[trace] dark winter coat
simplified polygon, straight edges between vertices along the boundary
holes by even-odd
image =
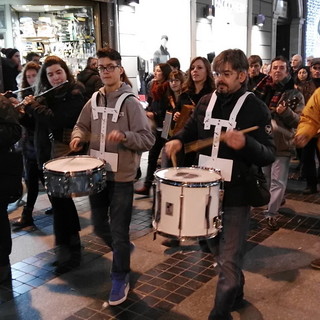
[[[36,100],[34,103],[27,105],[25,109],[27,113],[31,113],[35,120],[35,146],[37,153],[37,158],[40,169],[44,163],[53,157],[62,156],[53,152],[53,149],[59,144],[63,144],[67,149],[69,144],[72,130],[86,101],[84,94],[84,89],[83,85],[79,83],[65,85],[65,86],[59,89],[50,92],[41,100]]]
[[[225,182],[224,206],[241,206],[248,205],[250,201],[247,194],[246,187],[248,172],[252,164],[262,167],[271,164],[275,159],[274,152],[275,148],[271,131],[271,115],[266,105],[252,94],[247,97],[236,118],[237,125],[236,129],[240,130],[255,126],[260,127],[256,130],[246,134],[246,145],[240,150],[235,150],[221,142],[218,154],[218,158],[233,159],[232,177],[230,182]],[[174,138],[178,138],[184,143],[206,138],[213,137],[214,130],[214,126],[211,126],[210,130],[204,130],[204,124],[205,114],[212,94],[208,94],[201,98],[194,112],[182,131]],[[212,118],[228,120],[231,113],[239,97],[246,91],[242,88],[231,95],[226,96],[218,93],[216,103],[212,114]],[[198,151],[198,154],[211,155],[211,146]]]
[[[100,89],[103,85],[99,75],[98,70],[94,70],[90,68],[87,67],[77,75],[77,80],[81,82],[85,87],[85,95],[88,101],[91,98],[92,94]]]

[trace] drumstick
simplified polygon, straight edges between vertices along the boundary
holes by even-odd
[[[194,141],[189,143],[185,145],[185,153],[187,153],[197,151],[205,147],[207,147],[213,144],[213,138],[211,137],[206,139]],[[239,130],[239,132],[246,133],[256,130],[260,127],[258,126],[254,126],[241,130]],[[220,141],[223,141],[224,137],[224,136],[222,133],[219,138]]]
[[[176,154],[172,154],[171,157],[172,164],[175,169],[177,166]]]

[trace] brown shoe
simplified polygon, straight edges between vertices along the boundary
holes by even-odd
[[[150,188],[145,186],[143,186],[143,187],[139,189],[135,189],[134,192],[137,194],[149,196]]]
[[[313,260],[310,265],[312,267],[316,269],[320,269],[320,258]]]

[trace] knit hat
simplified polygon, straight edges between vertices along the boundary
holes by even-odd
[[[19,52],[19,50],[12,48],[2,48],[1,51],[8,59],[11,59],[16,52]]]
[[[312,58],[311,65],[312,66],[313,66],[317,64],[320,64],[320,58],[314,58],[313,60]]]

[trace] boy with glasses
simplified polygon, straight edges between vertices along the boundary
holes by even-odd
[[[97,52],[99,73],[104,86],[94,94],[84,107],[74,128],[70,145],[71,150],[76,151],[80,150],[83,143],[89,142],[90,155],[106,160],[107,178],[107,187],[99,193],[90,196],[90,202],[94,232],[113,250],[113,258],[111,272],[112,287],[109,299],[109,305],[118,305],[126,300],[129,289],[130,253],[133,249],[133,245],[129,239],[129,229],[131,218],[133,202],[133,184],[140,162],[141,152],[148,151],[153,146],[155,139],[150,128],[145,112],[142,106],[134,96],[124,69],[121,63],[121,56],[116,50],[109,48],[104,48]]]

